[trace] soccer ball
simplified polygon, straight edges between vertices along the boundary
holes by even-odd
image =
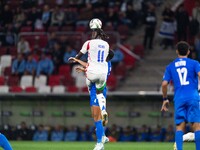
[[[91,30],[92,29],[100,29],[102,27],[102,23],[101,20],[97,19],[99,18],[95,18],[91,20],[89,24]]]

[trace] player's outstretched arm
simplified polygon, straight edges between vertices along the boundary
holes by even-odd
[[[81,60],[77,59],[73,57],[70,57],[69,60],[70,61],[78,62],[80,64],[84,67],[86,67],[88,63],[85,62]]]

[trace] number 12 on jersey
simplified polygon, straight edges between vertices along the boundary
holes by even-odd
[[[188,71],[187,68],[183,67],[185,68],[178,68],[177,70],[180,82],[181,85],[188,85],[189,83],[189,81],[187,81],[187,75]]]

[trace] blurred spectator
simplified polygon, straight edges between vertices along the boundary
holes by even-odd
[[[37,71],[36,75],[39,76],[41,74],[48,75],[48,76],[52,74],[54,69],[53,61],[46,55],[48,54],[43,53],[41,56],[41,60],[38,62]]]
[[[151,141],[152,139],[152,132],[150,127],[147,127],[147,125],[142,125],[141,129],[140,130],[140,136],[139,141]]]
[[[68,39],[66,35],[61,35],[59,39],[59,43],[61,47],[61,49],[65,50],[66,46],[70,44],[69,43]]]
[[[30,47],[28,41],[25,40],[24,37],[20,37],[20,40],[17,45],[17,49],[18,53],[27,54],[30,52]]]
[[[78,137],[78,134],[75,126],[71,125],[73,126],[70,126],[70,127],[66,132],[64,136],[64,141],[76,141]]]
[[[77,8],[72,9],[68,8],[65,13],[65,15],[64,24],[73,26],[74,28],[76,23],[77,22],[79,14],[78,16],[78,13]]]
[[[94,140],[91,133],[92,133],[91,128],[89,125],[86,125],[82,132],[82,139],[80,140],[85,141],[93,141]]]
[[[36,5],[36,0],[24,0],[20,3],[22,3],[22,8],[26,10],[31,8],[31,7]]]
[[[128,20],[129,18],[131,26],[129,27],[133,28],[137,26],[138,22],[138,15],[136,11],[135,11],[133,6],[130,4],[128,4],[127,6],[126,15]]]
[[[58,6],[56,6],[52,13],[51,20],[51,25],[62,26],[63,24],[64,19],[65,15],[64,11]]]
[[[75,57],[77,53],[77,51],[73,49],[69,44],[68,47],[67,45],[65,49],[64,58],[63,56],[64,63],[69,63],[68,59],[71,57]]]
[[[9,5],[5,5],[2,13],[1,19],[3,23],[4,26],[8,26],[7,25],[12,23],[13,21],[13,16],[14,18],[13,13],[10,9]]]
[[[145,48],[153,49],[153,43],[154,37],[157,21],[156,15],[155,12],[155,6],[151,3],[149,3],[148,6],[147,11],[144,18],[145,20],[144,19],[145,28],[145,32],[143,44]]]
[[[57,125],[53,131],[51,133],[51,141],[62,141],[64,137],[64,132],[61,126],[59,125]]]
[[[170,142],[174,142],[175,139],[174,134],[175,136],[174,132],[174,128],[173,125],[169,125],[167,128],[166,135],[166,137],[165,141]]]
[[[51,22],[51,13],[49,9],[49,6],[47,5],[45,5],[43,9],[42,16],[42,22],[47,32],[49,26]]]
[[[31,133],[27,126],[25,122],[24,121],[22,122],[21,123],[18,128],[16,132],[17,141],[18,140],[31,140],[31,134],[29,133]]]
[[[45,52],[52,52],[54,47],[54,46],[58,41],[56,37],[56,33],[55,32],[51,32],[53,33],[50,33],[49,40],[48,40],[45,48]]]
[[[176,15],[177,31],[177,35],[178,41],[182,40],[186,41],[187,39],[187,31],[189,24],[189,16],[186,10],[185,10],[183,5],[181,5],[178,9]]]
[[[173,41],[174,43],[174,35],[176,28],[174,21],[175,17],[174,13],[171,9],[171,4],[167,4],[164,9],[162,13],[163,20],[161,25],[159,34],[163,39],[161,43],[162,46],[163,44],[163,49],[167,49],[170,45],[172,49],[174,45]]]
[[[123,131],[121,135],[120,136],[119,141],[133,141],[133,134],[132,130],[130,126],[127,126]]]
[[[55,3],[60,6],[64,3],[64,0],[55,0]]]
[[[26,63],[24,59],[22,54],[19,53],[16,59],[13,61],[12,66],[12,74],[15,75],[19,76],[20,78],[24,73],[26,65]]]
[[[198,34],[199,33],[200,23],[200,2],[199,1],[195,1],[195,6],[192,10],[192,20],[190,22],[190,33],[192,37]]]
[[[54,48],[52,54],[52,58],[55,68],[55,72],[59,71],[57,70],[59,67],[63,62],[63,60],[59,58],[62,58],[63,57],[63,53],[61,47],[59,43],[55,43],[54,46]]]
[[[152,141],[159,141],[157,142],[162,141],[162,137],[163,135],[162,134],[162,130],[161,126],[157,125],[157,126],[154,132],[153,133],[152,137]]]
[[[124,55],[116,44],[113,44],[111,47],[111,48],[114,52],[114,56],[111,60],[113,70],[115,70],[118,64],[123,61]]]
[[[194,44],[196,52],[197,58],[197,59],[200,63],[200,34],[199,32],[195,39]]]
[[[31,11],[27,14],[26,25],[31,26],[32,26],[33,30],[34,30],[35,23],[37,19],[41,18],[41,14],[40,13],[34,5],[31,9]]]
[[[120,134],[120,128],[116,126],[118,125],[114,124],[111,126],[110,133],[108,136],[111,142],[115,142],[119,140]]]
[[[113,7],[109,7],[108,10],[107,19],[106,20],[107,24],[109,24],[110,26],[110,24],[115,28],[117,28],[117,26],[119,22],[119,18],[117,13]]]
[[[24,12],[19,6],[16,10],[14,17],[14,23],[16,28],[20,28],[23,24],[24,25],[26,17]]]
[[[41,123],[38,127],[38,128],[34,134],[33,137],[33,141],[47,141],[48,139],[48,132],[45,130],[43,125]]]
[[[25,69],[25,74],[29,75],[33,75],[34,76],[36,72],[37,67],[37,63],[35,59],[33,58],[32,54],[29,54],[26,62]]]

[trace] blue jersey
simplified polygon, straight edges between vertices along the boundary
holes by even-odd
[[[195,99],[197,100],[199,99],[198,88],[198,72],[200,72],[200,66],[198,62],[189,58],[176,58],[173,62],[168,65],[165,71],[165,73],[163,79],[169,82],[172,81],[174,85],[174,100],[175,102],[178,98],[178,101]]]

